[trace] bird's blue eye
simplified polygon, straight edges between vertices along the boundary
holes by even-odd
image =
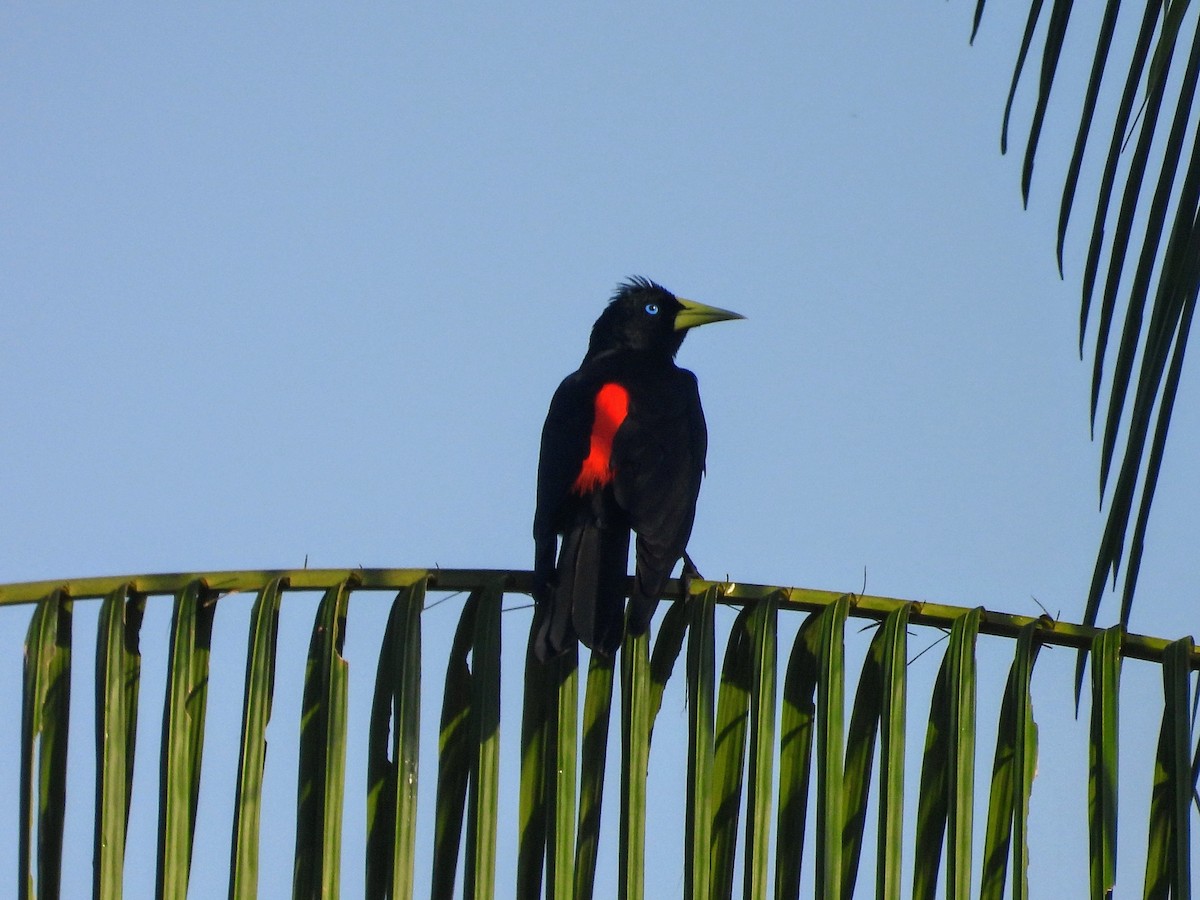
[[[645,306],[645,312],[650,315],[657,315],[659,311],[658,305],[654,303],[650,303]]]

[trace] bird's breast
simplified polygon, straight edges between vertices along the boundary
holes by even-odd
[[[617,382],[609,382],[602,385],[595,395],[593,421],[589,439],[589,451],[572,486],[572,490],[579,495],[587,494],[611,482],[613,476],[611,464],[613,441],[617,431],[628,415],[629,405],[629,391]]]

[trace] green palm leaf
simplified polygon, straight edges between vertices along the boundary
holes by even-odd
[[[548,849],[547,897],[568,900],[574,895],[575,834],[576,826],[576,783],[578,695],[578,652],[573,648],[550,663],[553,689],[549,709],[551,726],[547,732],[550,739],[544,772],[546,778],[547,822],[549,828]]]
[[[934,685],[918,803],[916,858],[913,895],[919,898],[934,897],[944,836],[947,862],[946,893],[948,898],[964,898],[969,895],[971,879],[971,836],[973,812],[974,736],[975,728],[975,666],[974,647],[982,612],[975,608],[956,619],[951,628],[948,649]]]
[[[432,871],[431,896],[435,900],[449,900],[453,897],[471,767],[472,670],[468,662],[474,638],[475,623],[482,590],[473,591],[464,605],[454,637],[447,665],[440,721],[436,815]]]
[[[342,657],[350,586],[344,583],[327,590],[319,605],[311,637],[305,674],[301,719],[296,838],[293,896],[298,900],[316,896],[335,898],[339,893],[346,722],[348,695],[348,662]]]
[[[590,900],[594,893],[600,833],[601,810],[614,674],[613,658],[594,653],[590,658],[585,694],[581,741],[579,815],[576,848],[575,879],[575,900]]]
[[[71,665],[72,602],[63,590],[55,587],[40,600],[31,619],[26,638],[21,738],[21,773],[18,894],[20,898],[58,895],[61,880],[63,829],[66,807],[66,771],[69,724]]]
[[[1092,642],[1092,702],[1089,736],[1089,844],[1091,865],[1089,871],[1091,896],[1100,900],[1109,896],[1115,883],[1117,844],[1117,811],[1119,686],[1121,670],[1121,652],[1124,636],[1121,625],[1096,634]]]
[[[184,898],[187,892],[199,791],[206,709],[210,643],[216,605],[215,599],[199,578],[184,586],[176,595],[172,622],[166,703],[162,736],[162,760],[160,796],[159,867],[159,891],[163,898]]]
[[[1185,895],[1190,874],[1188,805],[1194,789],[1190,720],[1191,678],[1200,661],[1190,638],[1178,642],[982,610],[821,591],[695,581],[689,596],[668,606],[653,636],[628,637],[622,651],[621,773],[615,894],[643,897],[647,872],[668,863],[672,845],[645,831],[648,803],[678,807],[682,829],[683,893],[689,897],[764,897],[773,866],[775,898],[800,897],[806,829],[815,848],[809,890],[820,896],[854,896],[874,790],[878,822],[875,895],[898,896],[902,858],[914,858],[913,896],[936,895],[945,854],[945,895],[966,896],[971,887],[976,692],[989,684],[976,673],[975,644],[978,633],[1014,641],[1015,653],[1000,708],[982,867],[981,896],[1029,896],[1027,859],[1048,849],[1030,844],[1026,822],[1038,752],[1030,697],[1038,649],[1044,644],[1093,648],[1089,767],[1090,896],[1108,897],[1117,860],[1117,716],[1121,660],[1130,656],[1162,665],[1165,701],[1148,825],[1147,895]],[[571,651],[547,665],[527,660],[520,755],[507,763],[500,751],[500,607],[506,591],[528,590],[531,573],[403,570],[300,571],[93,578],[69,584],[0,585],[0,604],[37,603],[29,627],[25,668],[18,894],[50,897],[60,888],[63,864],[72,605],[83,599],[102,600],[97,635],[96,895],[119,896],[124,885],[121,846],[130,799],[144,606],[160,595],[174,598],[162,761],[161,894],[181,897],[187,885],[201,774],[211,630],[220,595],[256,590],[250,625],[229,881],[231,897],[256,895],[266,728],[274,692],[277,629],[288,592],[322,590],[304,675],[293,892],[298,896],[335,896],[340,891],[344,784],[350,687],[343,647],[351,592],[396,592],[378,655],[365,760],[366,892],[370,897],[411,897],[423,818],[418,806],[422,608],[426,590],[469,590],[450,649],[440,719],[435,805],[424,813],[433,826],[431,897],[509,895],[497,879],[500,780],[520,770],[517,896],[591,898],[611,884],[597,868],[615,661],[592,654],[580,716],[577,655]],[[904,839],[904,740],[908,687],[906,651],[908,629],[949,628],[951,638],[933,686],[913,836]],[[686,680],[688,738],[687,781],[682,797],[647,796],[652,734],[669,680]],[[880,623],[867,651],[846,724],[844,627],[849,616]],[[738,609],[717,673],[715,610],[720,604]],[[806,611],[784,664],[776,658],[781,625]],[[686,643],[687,665],[676,665]]]
[[[546,675],[547,667],[536,658],[534,651],[534,629],[531,629],[526,649],[524,697],[521,744],[521,784],[519,802],[519,827],[516,896],[522,898],[537,898],[541,896],[546,847],[546,774],[549,764],[546,751],[550,682]]]
[[[1037,753],[1037,729],[1032,716],[1030,688],[1033,667],[1039,649],[1038,632],[1045,623],[1038,619],[1023,627],[1017,639],[1016,654],[1002,699],[993,768],[983,863],[981,897],[1000,900],[1004,895],[1008,859],[1011,855],[1014,878],[1012,893],[1014,900],[1027,897],[1029,893],[1027,870],[1027,828],[1029,799]]]
[[[500,631],[502,591],[498,583],[492,582],[480,594],[475,618],[471,654],[470,778],[467,799],[467,837],[465,858],[464,895],[478,899],[493,897],[495,878],[496,833],[498,818],[499,739],[500,717]]]
[[[742,798],[747,730],[749,726],[750,706],[751,655],[748,625],[752,607],[748,606],[740,610],[731,630],[721,670],[716,711],[713,759],[712,796],[710,803],[713,818],[711,835],[710,878],[712,895],[723,898],[732,896],[738,824]]]
[[[261,589],[252,610],[243,707],[240,756],[231,850],[230,896],[239,900],[249,900],[258,896],[258,869],[263,775],[266,753],[265,731],[270,718],[274,688],[277,632],[282,579],[276,577]]]
[[[773,593],[754,603],[747,625],[751,666],[749,760],[743,898],[766,898],[768,883],[770,822],[773,809],[772,770],[775,748],[776,665],[776,643],[778,595]]]
[[[1185,638],[1171,644],[1164,659],[1163,670],[1165,704],[1156,757],[1151,801],[1146,870],[1146,897],[1188,897],[1190,892],[1190,861],[1189,812],[1193,783],[1190,758],[1191,736],[1188,711],[1190,696],[1189,664],[1193,648],[1192,639]]]
[[[100,611],[97,646],[97,796],[94,859],[94,895],[99,898],[121,898],[127,827],[131,802],[141,662],[139,635],[145,603],[145,597],[130,593],[128,585],[122,585],[103,600]]]
[[[382,641],[373,700],[368,745],[367,850],[365,884],[367,896],[405,900],[413,895],[413,857],[416,833],[417,786],[419,769],[421,643],[420,620],[425,594],[425,580],[420,579],[398,593],[392,605]]]
[[[687,605],[689,611],[687,668],[689,741],[688,746],[688,789],[685,808],[684,897],[708,899],[711,894],[711,879],[710,855],[713,837],[713,807],[714,725],[715,721],[714,694],[716,679],[714,617],[717,588],[711,587],[699,594],[693,594]]]
[[[849,597],[844,595],[820,614],[816,629],[819,642],[816,651],[818,675],[817,694],[817,741],[816,746],[817,768],[816,891],[819,896],[832,897],[841,895],[843,835],[845,824],[842,818],[845,809],[843,757],[844,747],[844,628],[849,609]]]
[[[902,833],[904,743],[907,689],[906,630],[910,609],[906,604],[890,613],[873,638],[859,679],[846,740],[842,893],[845,898],[853,896],[861,855],[870,789],[872,766],[877,739],[882,735],[878,834],[877,893],[882,897],[898,896],[900,889],[900,852]]]
[[[648,655],[648,635],[627,635],[621,650],[622,718],[622,755],[621,806],[618,850],[620,875],[618,896],[623,900],[641,900],[644,890],[646,797],[650,740],[650,671]]]
[[[819,674],[816,654],[811,650],[816,640],[813,636],[821,616],[814,612],[802,624],[791,651],[783,685],[783,698],[780,722],[780,765],[777,827],[776,900],[794,900],[799,897],[802,865],[817,709],[814,697]]]
[[[1135,39],[1122,60],[1112,53],[1121,6],[1119,0],[1108,0],[1104,7],[1090,7],[1076,17],[1096,26],[1095,50],[1061,197],[1056,254],[1062,272],[1066,235],[1090,138],[1108,136],[1083,268],[1079,344],[1082,356],[1088,323],[1095,316],[1091,396],[1091,421],[1103,420],[1100,478],[1100,500],[1107,498],[1108,512],[1084,613],[1084,624],[1095,624],[1106,585],[1126,565],[1119,621],[1127,626],[1138,577],[1146,525],[1155,492],[1195,301],[1200,288],[1200,134],[1186,146],[1200,72],[1200,22],[1186,17],[1190,3],[1146,0]],[[1026,142],[1022,179],[1022,196],[1028,202],[1035,157],[1073,6],[1072,0],[1054,0],[1042,38],[1037,96]],[[1006,151],[1014,99],[1043,17],[1043,0],[1032,0],[1003,115],[1001,150]],[[1114,113],[1097,118],[1105,76],[1118,77],[1124,68],[1124,81]],[[979,0],[971,39],[978,29],[984,3]],[[1104,411],[1100,398],[1106,379],[1110,378]],[[1097,285],[1101,283],[1098,313],[1093,308]],[[1077,673],[1077,694],[1082,684],[1082,669]]]

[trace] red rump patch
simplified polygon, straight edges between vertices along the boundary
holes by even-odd
[[[582,495],[608,484],[612,480],[611,459],[612,445],[615,434],[627,415],[629,395],[624,387],[616,383],[608,383],[603,385],[596,395],[594,420],[590,437],[590,447],[589,452],[572,487],[573,491]]]

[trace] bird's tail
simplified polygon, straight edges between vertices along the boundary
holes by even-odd
[[[612,655],[620,645],[623,635],[625,588],[630,534],[628,529],[604,527],[591,523],[582,523],[569,530],[564,536],[559,556],[553,600],[540,629],[538,645],[539,657],[548,658],[562,652],[576,637],[590,648],[605,655]]]

